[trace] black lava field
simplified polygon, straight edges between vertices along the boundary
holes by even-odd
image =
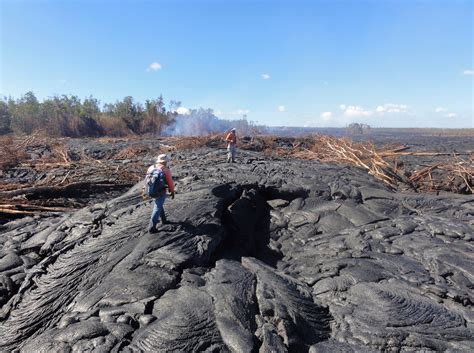
[[[147,232],[152,200],[141,198],[141,182],[116,198],[87,206],[77,211],[48,217],[26,217],[0,225],[0,351],[41,352],[194,352],[474,352],[474,198],[470,195],[394,192],[358,168],[316,162],[272,158],[256,152],[238,152],[238,163],[228,165],[221,150],[202,148],[175,154],[171,168],[177,187],[176,198],[165,203],[169,224],[159,225],[156,235]]]

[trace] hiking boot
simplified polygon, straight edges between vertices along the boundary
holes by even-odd
[[[158,232],[158,231],[155,226],[150,226],[148,229],[149,233],[153,234]]]

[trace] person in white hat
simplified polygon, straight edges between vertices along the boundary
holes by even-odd
[[[236,129],[232,128],[230,132],[226,135],[225,141],[228,142],[227,150],[228,152],[227,163],[235,163],[236,145],[237,138],[236,137]]]
[[[175,195],[174,185],[171,173],[167,165],[169,158],[166,154],[161,154],[156,158],[156,163],[148,168],[145,180],[146,187],[150,187],[151,181],[157,180],[156,184],[161,181],[163,185],[160,190],[156,191],[150,195],[154,201],[154,205],[150,221],[149,230],[150,233],[156,233],[157,231],[156,226],[160,217],[163,224],[167,223],[166,217],[163,206],[167,195],[166,190],[167,187],[173,200]]]

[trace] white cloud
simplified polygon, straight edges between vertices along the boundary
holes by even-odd
[[[441,107],[437,107],[435,110],[436,113],[447,113],[443,115],[447,118],[454,118],[458,116],[456,113],[450,112],[449,113],[448,109]]]
[[[154,62],[150,64],[147,69],[148,72],[154,72],[159,70],[162,69],[162,65],[161,64],[157,62]]]
[[[176,109],[176,112],[181,115],[188,115],[190,114],[190,110],[188,108],[182,107],[178,107],[180,108]]]
[[[343,114],[350,117],[367,116],[369,116],[373,114],[373,112],[365,109],[361,107],[357,106],[350,105],[348,106],[341,104],[339,109],[343,110]]]
[[[328,121],[332,119],[332,112],[323,112],[320,114],[320,118],[324,121]]]
[[[223,115],[223,112],[220,110],[216,110],[214,113],[214,115],[219,116]]]
[[[377,106],[375,111],[378,113],[404,113],[408,110],[408,106],[404,104],[396,104],[388,103],[386,104]]]
[[[251,112],[249,111],[251,110],[245,109],[238,109],[237,112],[238,115],[245,115]]]
[[[279,105],[281,106],[278,106],[277,110],[280,112],[284,112],[286,111],[286,107],[283,105]]]
[[[327,83],[329,82],[325,81],[322,83],[326,86],[329,84]]]
[[[350,117],[364,117],[371,116],[375,114],[381,115],[387,113],[406,113],[409,108],[409,106],[405,104],[399,104],[388,103],[376,106],[375,110],[369,110],[359,106],[342,104],[338,107],[342,110],[344,115]]]
[[[261,74],[261,78],[264,80],[266,80],[270,79],[270,75],[266,73],[262,73],[264,74]]]
[[[471,76],[474,75],[474,70],[470,69],[467,69],[463,71],[463,75],[467,76]]]

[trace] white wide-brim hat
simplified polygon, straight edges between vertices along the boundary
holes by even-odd
[[[159,163],[168,162],[170,159],[167,154],[161,154],[157,157],[156,162],[157,163]]]

